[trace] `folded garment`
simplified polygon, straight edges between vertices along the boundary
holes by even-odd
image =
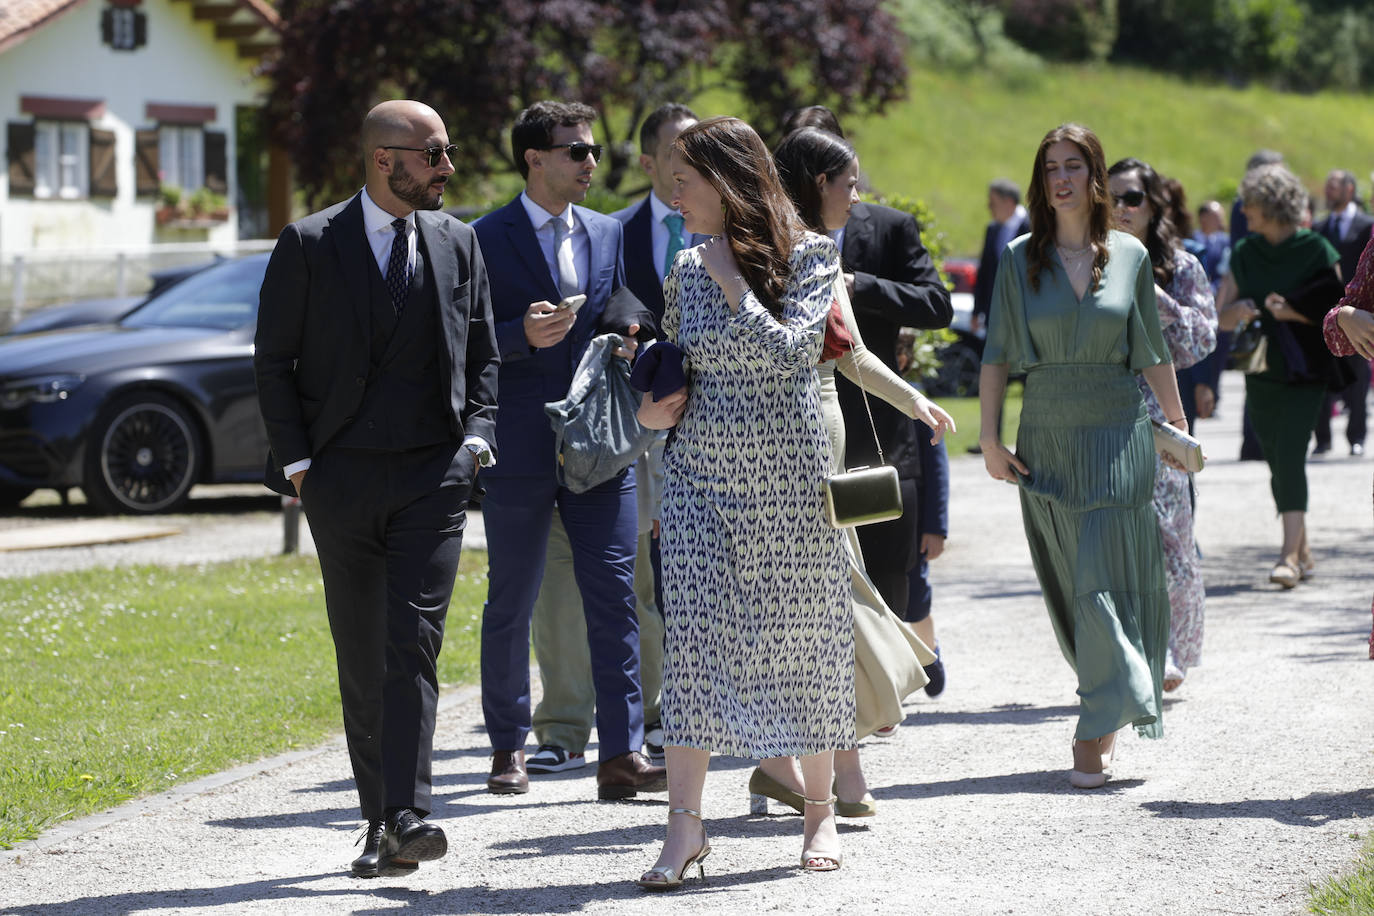
[[[674,344],[667,341],[658,341],[638,353],[630,378],[630,385],[640,392],[652,392],[653,400],[657,401],[685,386],[686,382],[683,352]]]

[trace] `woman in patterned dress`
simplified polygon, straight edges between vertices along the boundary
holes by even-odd
[[[640,410],[640,422],[652,428],[676,428],[665,456],[661,543],[665,648],[662,707],[670,797],[668,834],[656,865],[637,882],[648,890],[680,886],[683,872],[711,851],[700,818],[701,796],[710,752],[750,757],[800,756],[806,795],[802,867],[812,871],[834,870],[841,862],[832,802],[833,751],[855,746],[853,627],[843,535],[826,524],[822,483],[831,466],[831,452],[822,418],[817,365],[840,262],[833,241],[806,231],[782,187],[767,149],[752,128],[736,118],[712,118],[687,129],[674,142],[670,161],[677,205],[687,231],[712,236],[708,243],[680,252],[665,283],[664,338],[682,349],[688,386],[656,402],[646,394]]]
[[[1374,359],[1374,240],[1370,241],[1361,255],[1353,277],[1348,284],[1344,296],[1336,306],[1328,312],[1323,321],[1324,338],[1330,351],[1337,356],[1358,355],[1366,359]],[[1369,645],[1369,657],[1374,660],[1374,630],[1372,630]],[[1374,604],[1370,611],[1374,615]]]
[[[981,446],[989,475],[1018,485],[1025,531],[1045,602],[1063,654],[1077,674],[1080,707],[1069,782],[1075,788],[1101,788],[1117,729],[1132,723],[1143,737],[1162,737],[1162,682],[1170,613],[1159,527],[1151,504],[1156,464],[1152,428],[1134,376],[1140,372],[1157,396],[1170,423],[1187,430],[1177,385],[1161,331],[1149,253],[1133,236],[1110,230],[1111,208],[1102,148],[1095,134],[1081,125],[1067,124],[1046,133],[1036,153],[1028,196],[1032,232],[1009,243],[1000,257],[980,378]],[[1010,370],[1027,374],[1015,453],[999,442],[996,422]]]
[[[1201,263],[1181,247],[1171,220],[1165,183],[1148,164],[1130,157],[1113,164],[1107,171],[1116,227],[1135,236],[1148,250],[1155,279],[1155,295],[1164,338],[1176,370],[1191,367],[1212,352],[1216,342],[1217,317],[1210,285]],[[1153,501],[1163,543],[1171,612],[1163,686],[1165,692],[1178,689],[1188,669],[1200,661],[1205,593],[1195,538],[1190,476],[1158,460]],[[1162,423],[1167,421],[1161,406],[1142,376],[1136,379],[1151,418]]]

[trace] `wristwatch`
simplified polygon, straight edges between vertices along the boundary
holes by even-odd
[[[474,442],[470,442],[463,445],[474,457],[479,467],[490,467],[494,462],[492,452],[486,447]]]

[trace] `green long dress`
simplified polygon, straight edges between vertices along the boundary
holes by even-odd
[[[1016,452],[1029,470],[1020,487],[1023,523],[1042,591],[1062,652],[1078,675],[1081,704],[1076,738],[1089,741],[1132,723],[1145,738],[1162,736],[1162,681],[1170,613],[1161,540],[1151,503],[1156,464],[1151,424],[1134,377],[1138,370],[1170,361],[1158,318],[1151,264],[1145,248],[1133,237],[1113,231],[1108,238],[1109,257],[1100,285],[1077,300],[1056,253],[1053,268],[1040,272],[1038,292],[1027,280],[1028,235],[1015,240],[1003,251],[996,279],[983,363],[1002,364],[1027,375]]]

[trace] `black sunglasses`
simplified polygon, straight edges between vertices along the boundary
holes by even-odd
[[[538,149],[549,150],[561,148],[567,148],[570,159],[577,162],[584,161],[589,152],[595,160],[601,160],[603,149],[603,144],[590,144],[581,142],[554,144]]]
[[[382,146],[383,149],[396,150],[418,151],[426,154],[428,158],[428,165],[432,168],[437,167],[442,157],[446,154],[452,162],[456,157],[460,148],[455,143],[442,147],[416,148],[400,146]]]
[[[1112,194],[1114,205],[1135,208],[1140,206],[1145,201],[1145,193],[1140,190],[1131,190],[1120,195]]]

